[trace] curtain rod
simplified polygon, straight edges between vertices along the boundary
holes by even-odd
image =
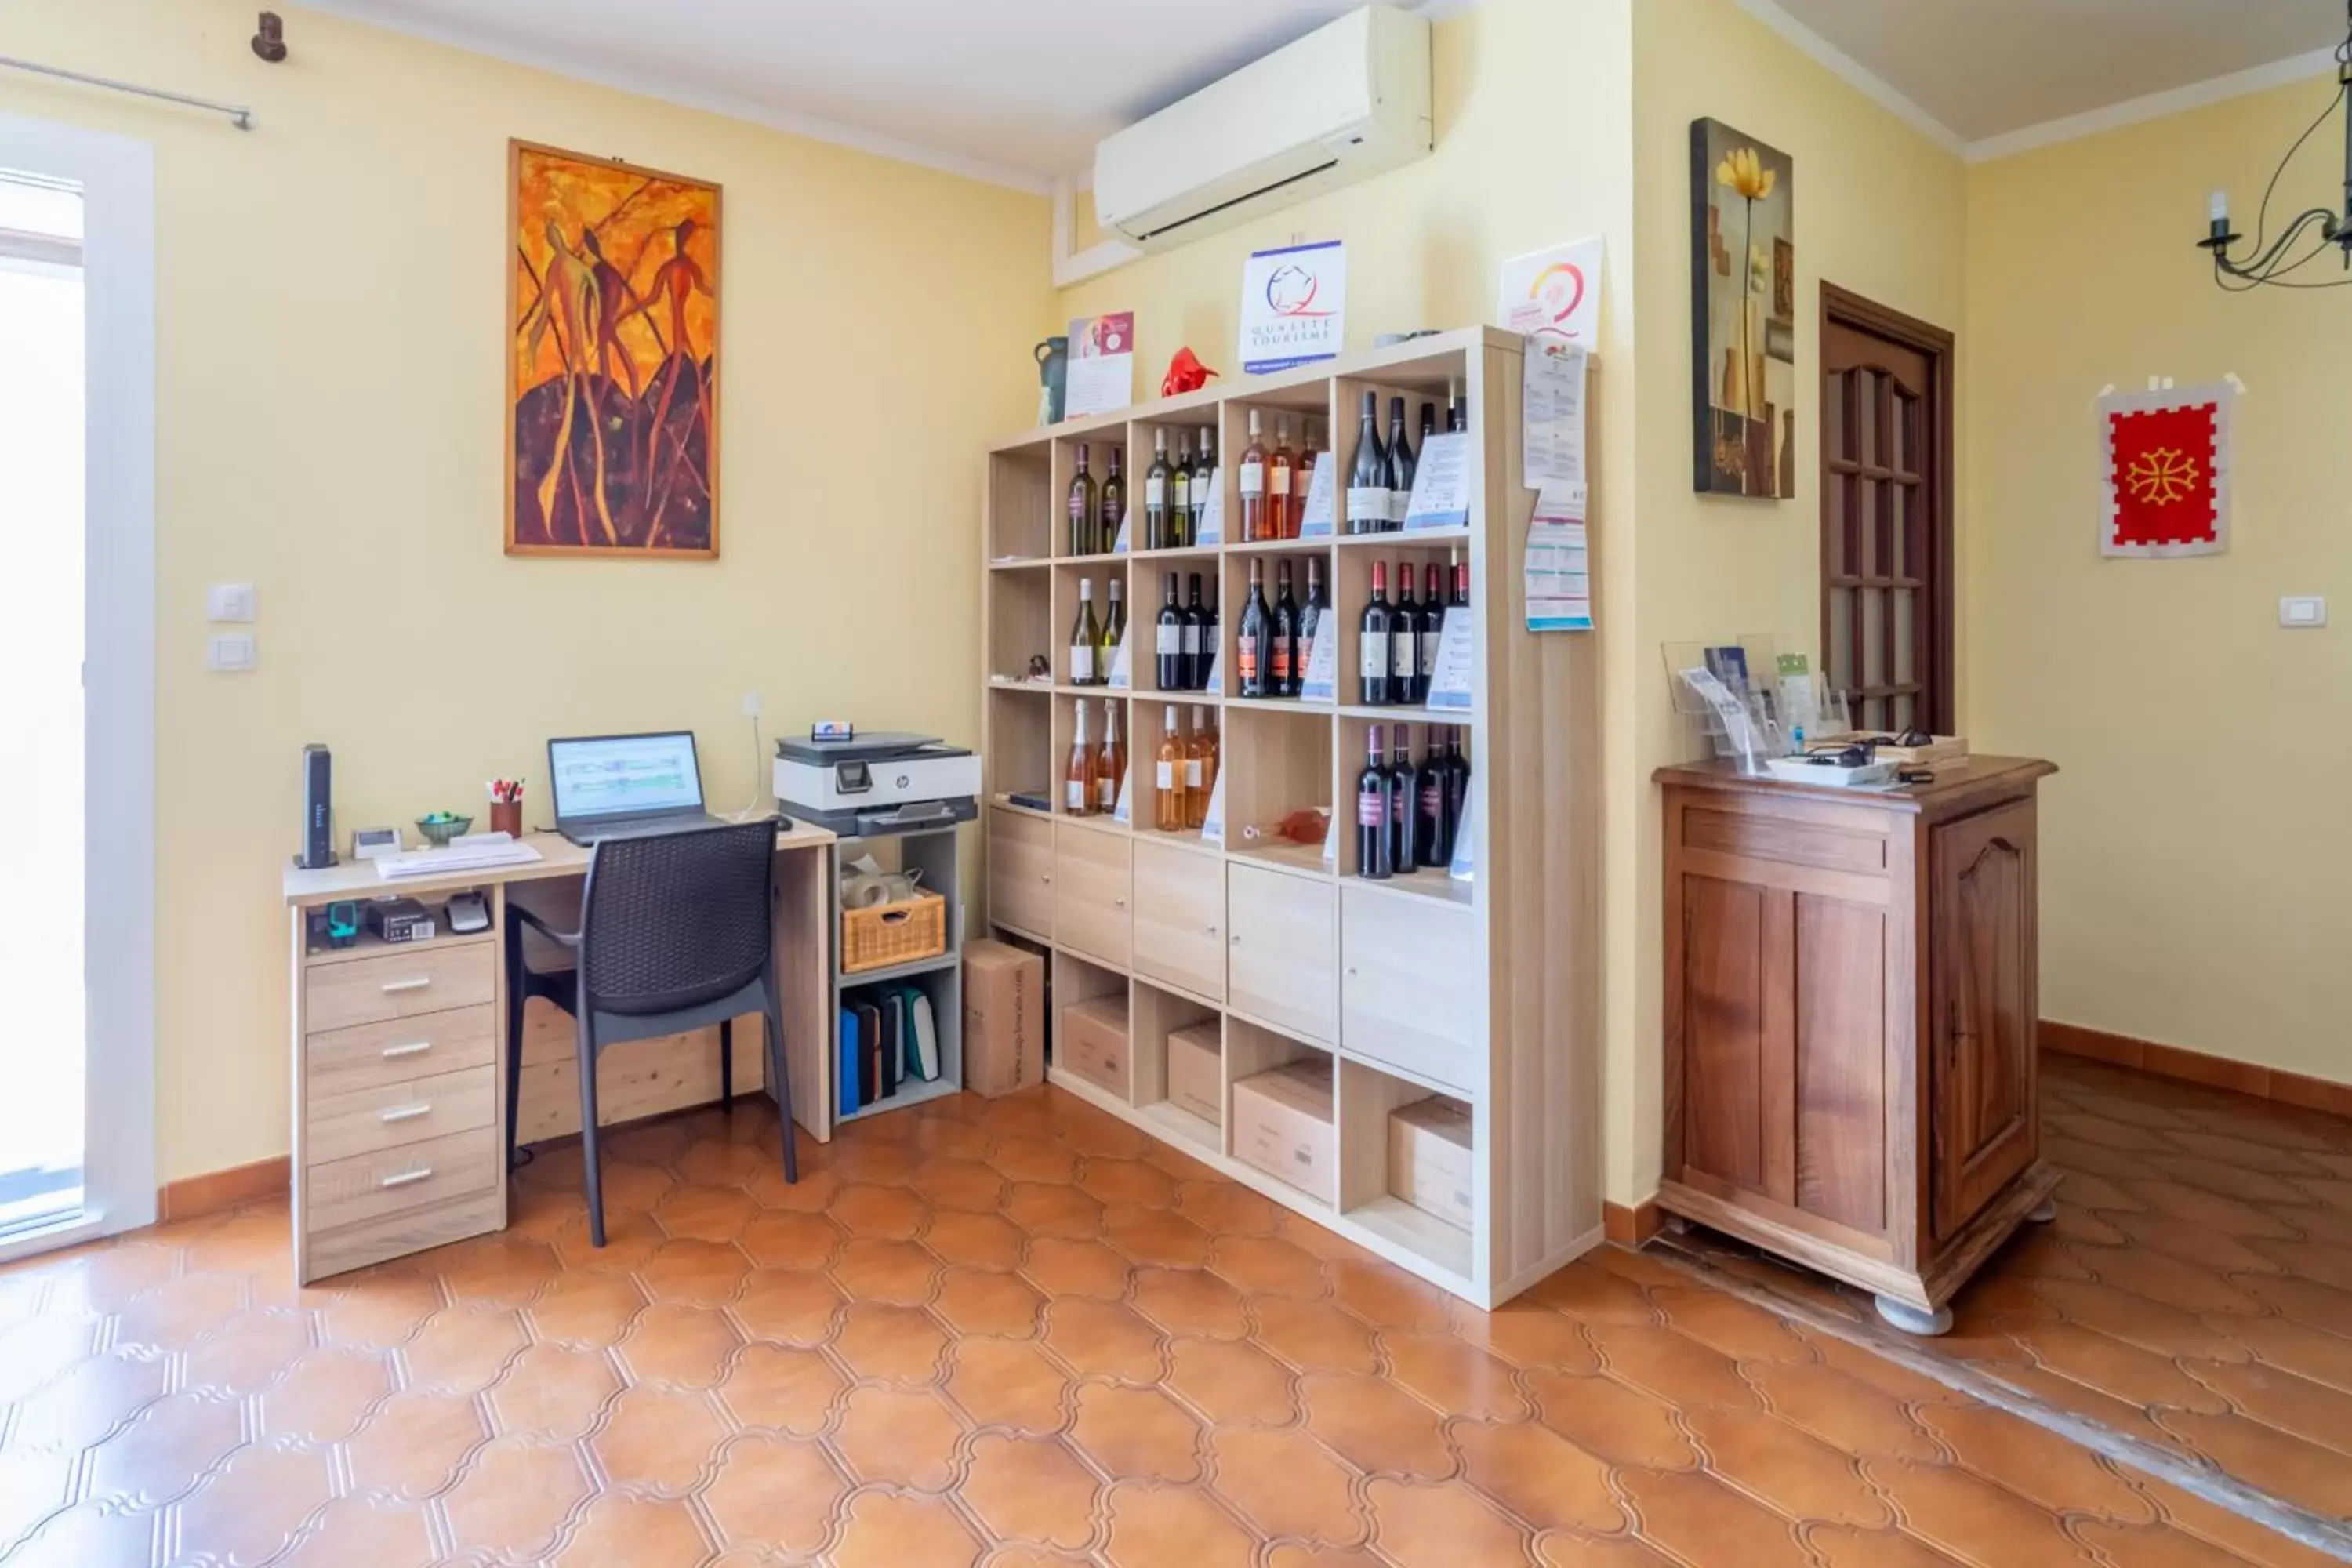
[[[241,131],[251,131],[255,125],[253,111],[249,107],[234,105],[128,83],[6,57],[0,57],[0,68],[15,69],[224,114]]]

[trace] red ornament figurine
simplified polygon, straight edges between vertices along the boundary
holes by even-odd
[[[1171,396],[1199,389],[1212,377],[1220,374],[1202,363],[1192,350],[1187,346],[1179,350],[1172,359],[1162,384],[1162,396]]]

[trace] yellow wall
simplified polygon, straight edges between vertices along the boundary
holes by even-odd
[[[2352,758],[2352,531],[2346,523],[2344,344],[2352,341],[2352,290],[2221,293],[2200,251],[2208,192],[2229,188],[2242,228],[2280,156],[2323,107],[2332,84],[2311,81],[1975,167],[1969,180],[1973,539],[1969,552],[1969,733],[1982,748],[2049,755],[2065,770],[2046,786],[2041,824],[2043,1016],[2336,1079],[2352,1079],[2345,1020],[2352,1012],[2352,968],[2344,955],[2352,842],[2340,825]],[[2145,387],[2151,375],[2210,382],[2234,371],[2252,391],[2237,408],[2234,530],[2226,554],[2182,561],[2103,560],[2098,554],[2100,435],[2090,404],[2104,386]],[[2330,121],[2279,189],[2273,215],[2340,203],[2340,121]],[[2278,596],[2328,593],[2336,625],[2316,633],[2278,627]],[[2331,258],[2297,275],[2316,281],[2345,276]]]
[[[698,731],[713,804],[728,810],[751,798],[752,757],[740,696],[762,692],[771,730],[821,715],[974,736],[979,452],[1034,416],[1033,331],[1046,301],[1047,205],[1035,198],[303,13],[289,16],[289,62],[268,68],[248,52],[254,8],[227,0],[79,0],[6,9],[0,53],[256,105],[260,129],[242,135],[218,118],[11,75],[0,81],[0,110],[89,126],[155,144],[158,216],[159,1173],[166,1179],[268,1157],[288,1148],[284,931],[276,889],[297,827],[297,751],[314,739],[335,748],[341,826],[405,821],[436,806],[478,807],[485,776],[529,773],[539,821],[547,735],[680,725]],[[711,564],[509,561],[501,554],[506,140],[509,134],[690,174],[725,186],[721,559]],[[224,579],[257,584],[259,670],[239,678],[204,671],[203,584]]]

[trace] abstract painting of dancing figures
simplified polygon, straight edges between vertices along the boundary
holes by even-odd
[[[720,192],[717,185],[515,141],[510,142],[509,425],[507,552],[711,558],[718,553],[718,438]]]

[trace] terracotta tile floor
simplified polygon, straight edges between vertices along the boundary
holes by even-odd
[[[2329,1518],[2352,1520],[2352,1121],[2054,1055],[2044,1059],[2044,1154],[2065,1173],[2054,1224],[2023,1230],[1957,1300],[1952,1334],[1910,1344],[1967,1363],[2043,1400]],[[1866,1298],[1751,1259],[1717,1258],[1746,1275],[1874,1323]]]
[[[586,1246],[574,1148],[555,1148],[522,1174],[510,1231],[298,1292],[288,1282],[283,1208],[259,1207],[0,1271],[0,1557],[32,1564],[557,1563],[644,1567],[817,1561],[849,1565],[1506,1563],[1817,1565],[2317,1563],[2317,1555],[1826,1336],[1812,1337],[1650,1258],[1606,1249],[1491,1317],[1467,1309],[1070,1099],[1045,1091],[1001,1101],[957,1099],[856,1125],[782,1184],[764,1106],[724,1121],[709,1111],[622,1131],[608,1145],[609,1248]]]

